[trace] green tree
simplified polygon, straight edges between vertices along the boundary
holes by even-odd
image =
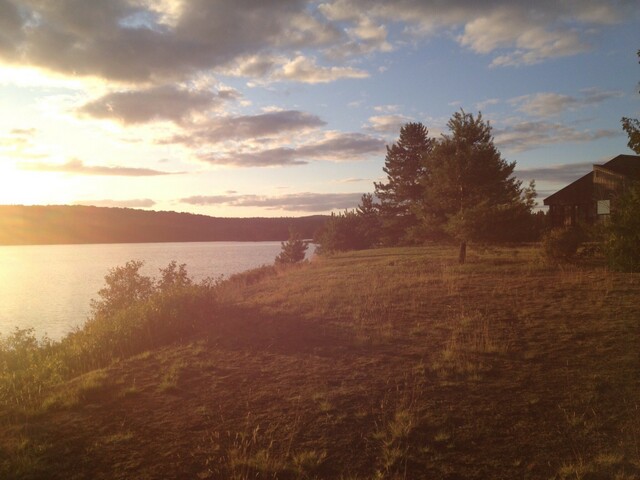
[[[367,229],[363,227],[363,217],[356,211],[347,211],[337,214],[332,214],[325,224],[316,234],[314,240],[318,245],[317,253],[323,254],[344,251],[365,249],[372,246],[372,239],[367,233]]]
[[[308,248],[308,244],[302,240],[300,233],[294,229],[289,229],[289,239],[285,242],[281,242],[281,251],[275,259],[275,264],[294,264],[300,262],[305,259],[306,252]]]
[[[161,278],[157,282],[157,289],[161,291],[168,291],[174,289],[181,289],[189,287],[193,284],[192,280],[188,275],[186,264],[178,264],[174,259],[164,268],[160,269]]]
[[[636,182],[615,200],[615,207],[612,211],[610,224],[607,229],[607,239],[605,248],[609,264],[617,270],[639,272],[640,266],[640,183]]]
[[[520,182],[513,175],[515,162],[507,163],[494,145],[490,124],[484,121],[480,112],[476,117],[462,110],[453,115],[447,124],[450,133],[443,136],[436,144],[431,153],[425,160],[429,174],[423,177],[423,196],[420,209],[426,228],[434,232],[447,234],[460,242],[459,262],[464,264],[466,257],[467,241],[495,241],[507,235],[510,223],[517,219],[530,217],[535,191],[532,184],[529,189],[523,189]]]
[[[421,123],[408,123],[401,127],[399,138],[397,142],[388,147],[383,170],[387,175],[387,182],[374,183],[375,195],[380,201],[378,208],[381,214],[384,242],[388,244],[396,244],[407,240],[406,232],[417,224],[418,220],[414,211],[414,205],[422,198],[422,189],[421,180],[429,173],[423,157],[428,156],[433,149],[434,141],[428,137],[428,129]]]
[[[629,138],[628,145],[635,153],[640,154],[640,120],[626,117],[623,117],[621,121],[622,121],[623,128],[627,134]],[[640,58],[640,50],[638,50],[637,54]]]
[[[375,203],[373,194],[367,193],[362,195],[360,204],[356,207],[356,213],[359,218],[357,229],[362,238],[362,244],[367,248],[374,246],[380,241],[382,224],[380,218],[377,204]]]
[[[142,261],[131,260],[124,265],[113,268],[105,277],[105,286],[98,291],[99,300],[91,300],[91,306],[94,314],[101,315],[108,315],[141,301],[148,299],[154,292],[154,282],[150,277],[141,275],[140,270],[145,262]]]

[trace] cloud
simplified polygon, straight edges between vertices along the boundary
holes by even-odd
[[[233,90],[223,90],[216,92],[209,90],[192,90],[184,89],[174,86],[167,85],[140,90],[112,92],[87,103],[76,111],[80,114],[100,118],[106,118],[116,120],[124,124],[142,123],[161,120],[166,120],[178,123],[194,113],[203,112],[220,105],[226,100],[238,98],[239,94]]]
[[[500,104],[501,100],[496,98],[492,98],[476,103],[474,107],[478,110],[484,110],[485,108],[490,106]]]
[[[331,48],[326,53],[326,57],[336,60],[343,60],[350,57],[367,55],[376,52],[389,52],[393,50],[392,44],[387,40],[388,34],[388,30],[387,26],[381,23],[374,22],[373,19],[366,16],[355,17],[350,18],[352,25],[344,30],[349,38],[348,42],[343,41]],[[328,4],[320,4],[319,11],[324,9],[329,19],[331,16],[330,9],[325,8]],[[341,20],[334,18],[334,20]]]
[[[0,148],[7,148],[21,150],[32,145],[32,139],[36,133],[36,129],[30,128],[32,129],[12,129],[4,136],[0,137]]]
[[[314,213],[355,208],[361,199],[362,193],[299,193],[280,196],[234,195],[194,196],[180,199],[180,202],[192,205],[222,205],[238,207],[260,207],[269,210],[278,210],[308,212]]]
[[[371,181],[371,179],[361,178],[347,178],[343,179],[336,180],[332,183],[344,184],[349,183],[356,183],[367,182]]]
[[[386,105],[378,105],[373,107],[374,111],[382,113],[391,113],[396,112],[400,109],[400,105],[390,104]]]
[[[73,202],[74,205],[80,205],[102,207],[134,208],[150,208],[156,205],[156,201],[149,199],[138,199],[122,200],[104,199],[102,200],[82,200]]]
[[[26,170],[44,172],[56,172],[80,175],[101,176],[129,176],[133,177],[146,176],[154,176],[180,174],[185,172],[167,172],[144,168],[140,168],[117,166],[95,166],[85,165],[80,159],[73,159],[63,164],[39,162],[24,162],[19,165],[21,169]]]
[[[311,160],[321,160],[339,162],[358,160],[369,155],[383,153],[385,145],[384,141],[376,137],[358,133],[340,133],[330,132],[322,140],[292,147],[279,147],[259,151],[241,152],[222,155],[206,153],[198,156],[200,160],[217,165],[226,165],[240,167],[260,167],[290,165],[300,165],[307,164]]]
[[[622,135],[616,130],[606,130],[602,129],[594,132],[588,131],[580,131],[570,126],[557,123],[551,123],[540,121],[534,121],[530,122],[520,122],[501,129],[494,129],[494,133],[495,143],[502,149],[509,150],[512,152],[520,152],[546,146],[551,144],[577,142],[586,142],[596,140],[602,138],[611,138]]]
[[[46,154],[39,152],[35,149],[34,139],[37,133],[37,130],[33,128],[13,128],[5,135],[0,137],[0,153],[13,158],[29,159],[42,158],[46,156]]]
[[[510,2],[499,0],[489,0],[481,2],[466,0],[446,2],[429,2],[421,0],[397,0],[393,2],[382,0],[336,0],[321,6],[320,10],[328,19],[360,25],[366,19],[376,19],[403,25],[406,33],[416,38],[442,34],[454,37],[459,44],[479,54],[495,54],[492,66],[529,65],[553,58],[558,58],[588,51],[590,47],[585,37],[595,27],[613,24],[636,14],[633,2],[629,1],[604,3],[598,0],[571,0],[564,2],[536,2],[534,6],[529,0],[514,0]]]
[[[540,93],[522,96],[514,98],[509,101],[510,104],[517,106],[518,110],[532,116],[545,117],[557,115],[567,110],[573,110],[587,106],[598,104],[608,99],[622,96],[624,94],[619,91],[605,91],[593,88],[594,89],[586,89],[581,91],[582,95],[578,97],[553,93]]]
[[[412,118],[399,114],[391,114],[389,115],[385,115],[373,116],[368,119],[369,124],[364,126],[367,130],[383,134],[391,134],[398,135],[402,126],[408,122],[412,121]]]
[[[360,79],[369,77],[368,72],[350,67],[338,67],[334,66],[330,67],[320,66],[316,64],[316,60],[299,55],[292,60],[283,65],[281,69],[274,74],[274,78],[281,80],[289,80],[312,84],[321,83],[327,83],[342,79]]]
[[[185,80],[200,72],[219,73],[243,59],[254,59],[244,65],[244,75],[263,77],[272,74],[279,79],[315,83],[332,81],[343,78],[365,78],[367,73],[352,66],[318,64],[313,57],[303,56],[300,52],[315,52],[325,60],[340,61],[377,52],[389,52],[405,38],[390,39],[392,32],[395,37],[441,35],[455,39],[460,45],[482,55],[493,55],[493,66],[526,65],[588,51],[587,36],[600,26],[611,24],[637,15],[635,1],[568,0],[563,2],[519,0],[456,1],[388,0],[287,0],[266,2],[262,0],[225,1],[195,0],[120,0],[83,2],[75,0],[41,1],[33,0],[0,0],[0,60],[8,64],[37,67],[72,77],[93,77],[124,83],[164,85],[173,80]],[[285,63],[259,62],[261,58],[287,58]]]
[[[565,164],[541,167],[518,169],[515,172],[518,177],[535,179],[537,181],[541,181],[559,183],[570,183],[593,170],[593,164],[589,162],[579,162],[581,163]]]
[[[323,46],[336,41],[342,34],[334,25],[319,21],[303,0],[268,2],[260,0],[245,0],[241,2],[213,2],[206,0],[175,2],[128,1],[122,0],[87,2],[64,0],[53,2],[23,1],[18,10],[10,1],[2,0],[7,15],[2,17],[3,33],[0,54],[8,61],[38,66],[69,75],[94,76],[125,82],[144,82],[170,78],[184,78],[198,71],[210,70],[228,63],[238,57],[278,49],[298,49]]]
[[[303,132],[323,126],[327,124],[317,116],[308,113],[295,110],[269,112],[261,114],[230,117],[221,117],[210,120],[204,128],[200,126],[184,134],[179,134],[165,140],[160,141],[160,143],[181,143],[189,145],[213,144],[229,140],[243,140],[261,138],[274,136],[284,132]]]
[[[514,49],[509,53],[498,56],[492,62],[492,66],[527,65],[538,63],[545,59],[574,55],[588,50],[588,46],[574,29],[568,29],[557,26],[548,18],[538,21],[523,8],[512,8],[497,9],[475,19],[468,21],[465,25],[463,34],[458,37],[459,43],[478,53],[487,54],[503,48],[510,48]]]

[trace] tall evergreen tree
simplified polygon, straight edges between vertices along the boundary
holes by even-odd
[[[428,156],[433,148],[434,140],[428,137],[428,129],[421,123],[408,123],[401,127],[399,138],[397,142],[388,147],[383,170],[387,175],[387,182],[374,183],[375,189],[375,194],[380,200],[379,208],[383,225],[383,239],[385,243],[394,244],[406,241],[407,231],[419,223],[412,207],[422,198],[422,188],[421,181],[428,173],[422,157]]]
[[[489,123],[485,122],[480,113],[476,117],[462,111],[454,114],[447,124],[451,132],[440,139],[427,159],[428,176],[423,176],[423,196],[420,209],[428,228],[448,234],[460,242],[460,262],[464,263],[466,256],[466,245],[469,240],[496,240],[498,235],[506,235],[509,224],[524,215],[531,215],[533,188],[523,189],[520,182],[513,175],[515,162],[507,164],[494,144]]]

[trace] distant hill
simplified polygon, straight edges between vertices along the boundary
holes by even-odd
[[[320,215],[292,218],[221,218],[195,214],[161,211],[148,211],[125,208],[112,208],[85,206],[0,206],[0,245],[52,244],[115,243],[219,241],[262,241],[287,240],[289,227],[297,229],[304,238],[312,238],[315,232],[328,218]]]

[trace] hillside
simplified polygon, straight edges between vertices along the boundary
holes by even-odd
[[[290,226],[296,228],[304,238],[311,238],[327,217],[321,215],[295,218],[219,218],[185,213],[148,211],[124,208],[114,208],[83,206],[5,206],[0,206],[0,245],[41,244],[126,243],[208,241],[262,241],[287,240]]]
[[[0,478],[39,479],[181,479],[185,478],[278,479],[637,479],[640,469],[640,275],[613,273],[597,266],[546,266],[538,260],[536,248],[470,250],[467,265],[457,266],[453,249],[431,247],[364,251],[319,259],[302,266],[282,270],[267,268],[241,275],[215,287],[215,303],[194,335],[110,364],[49,388],[28,408],[6,408],[0,416]]]

